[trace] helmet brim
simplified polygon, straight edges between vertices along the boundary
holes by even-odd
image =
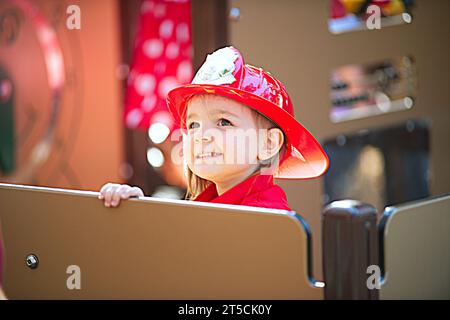
[[[245,91],[220,85],[204,84],[188,84],[173,89],[168,93],[167,102],[169,109],[175,120],[183,126],[182,117],[186,111],[186,103],[193,96],[199,94],[215,94],[233,99],[251,108],[269,118],[282,129],[287,138],[287,153],[279,166],[277,171],[273,173],[275,179],[306,179],[319,177],[325,173],[329,166],[329,161],[326,154],[318,142],[310,132],[299,122],[287,112],[273,103],[261,97]]]

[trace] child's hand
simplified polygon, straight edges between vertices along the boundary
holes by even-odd
[[[98,198],[102,200],[104,199],[104,205],[109,208],[110,206],[115,207],[119,205],[122,199],[127,199],[131,197],[139,197],[144,196],[143,191],[138,187],[132,187],[126,184],[122,184],[107,183],[101,188],[99,197]]]

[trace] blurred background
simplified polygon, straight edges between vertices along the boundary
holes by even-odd
[[[306,218],[313,232],[314,268],[317,277],[321,277],[321,238],[320,227],[322,206],[339,199],[357,199],[374,205],[380,213],[387,206],[450,192],[450,61],[449,0],[160,0],[0,0],[0,182],[97,191],[106,181],[140,186],[148,196],[182,199],[185,193],[184,170],[170,159],[178,143],[169,137],[177,127],[165,106],[165,95],[171,88],[190,81],[208,53],[226,45],[233,45],[242,52],[247,63],[262,67],[275,75],[285,84],[293,102],[297,119],[320,141],[330,158],[330,169],[319,179],[299,181],[277,181],[286,192],[291,208]]]

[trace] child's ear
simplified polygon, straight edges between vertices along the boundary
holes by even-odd
[[[258,160],[263,161],[269,159],[278,154],[284,142],[284,136],[282,131],[278,128],[272,128],[267,130],[267,133],[263,137],[260,146],[258,150]]]

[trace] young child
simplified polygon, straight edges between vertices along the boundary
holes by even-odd
[[[285,179],[304,179],[318,177],[326,171],[329,164],[327,156],[317,141],[294,117],[293,107],[289,95],[281,82],[260,68],[246,65],[240,52],[232,47],[225,47],[210,54],[190,84],[175,88],[168,93],[167,101],[169,109],[180,124],[183,135],[183,153],[185,164],[188,190],[187,200],[241,205],[290,210],[284,191],[272,182],[274,178]],[[135,196],[143,196],[142,190],[136,187],[109,183],[102,187],[99,198],[104,200],[106,206],[118,206],[120,200]]]

